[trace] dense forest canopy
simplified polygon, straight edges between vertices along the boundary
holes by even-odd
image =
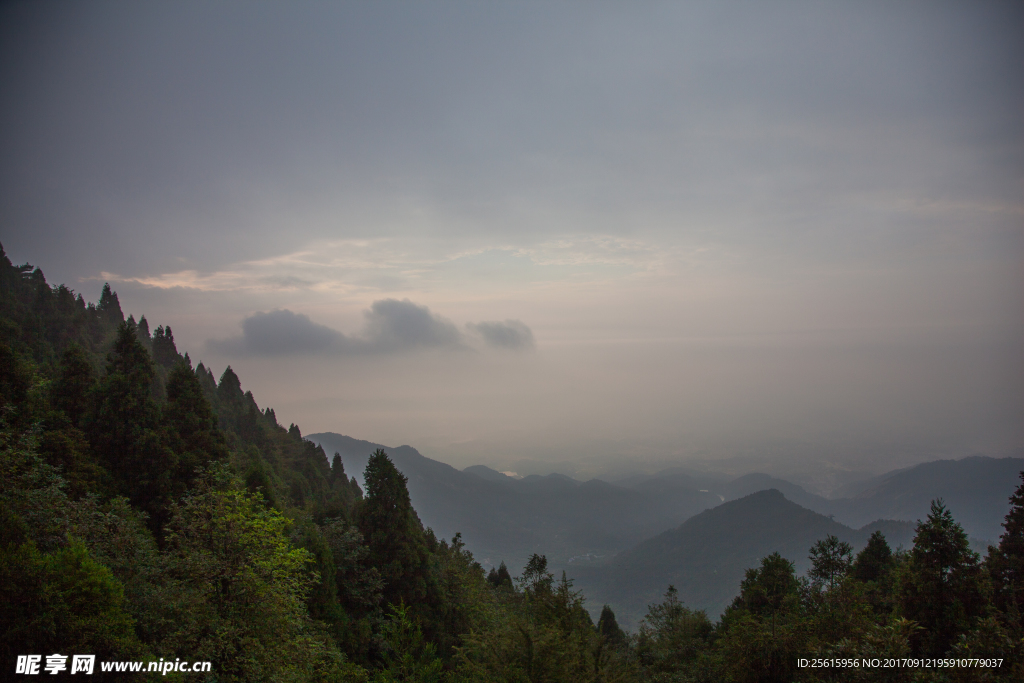
[[[671,585],[632,635],[624,632],[607,604],[595,625],[570,579],[550,573],[545,556],[535,554],[517,577],[503,563],[487,575],[460,538],[437,539],[411,506],[405,477],[382,449],[371,455],[364,474],[365,492],[346,473],[342,459],[303,439],[298,425],[282,426],[269,406],[262,409],[230,366],[217,376],[177,348],[171,326],[125,315],[109,285],[95,305],[65,286],[50,286],[38,267],[13,265],[0,247],[0,644],[4,679],[16,679],[15,660],[25,654],[95,654],[98,660],[207,660],[214,671],[196,676],[212,681],[764,681],[819,680],[1021,680],[1024,676],[1024,482],[1011,499],[1002,537],[983,559],[969,548],[967,536],[941,500],[917,526],[912,549],[894,552],[879,530],[861,552],[830,534],[808,549],[812,567],[803,577],[777,552],[746,571],[737,595],[718,622],[682,603]],[[998,658],[999,668],[811,669],[797,665],[801,658],[877,658]]]

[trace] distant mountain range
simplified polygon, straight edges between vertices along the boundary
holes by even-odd
[[[557,474],[516,479],[479,465],[463,471],[425,457],[410,446],[391,448],[333,433],[318,433],[305,437],[323,447],[329,458],[340,452],[347,473],[360,477],[370,453],[381,446],[407,478],[411,501],[426,526],[430,526],[437,535],[448,538],[460,531],[469,548],[479,560],[495,565],[504,560],[516,574],[533,552],[547,555],[553,566],[566,566],[576,561],[602,561],[648,537],[675,526],[703,510],[722,503],[722,497],[691,482],[680,482],[660,489],[652,483],[632,489],[598,480],[582,482]]]
[[[914,521],[927,516],[932,499],[942,498],[957,520],[969,535],[980,541],[995,542],[1002,533],[1001,525],[1008,508],[1007,500],[1019,483],[1019,474],[1024,468],[1024,458],[994,458],[973,456],[957,460],[939,460],[892,472],[845,487],[839,491],[842,497],[829,499],[808,492],[796,484],[764,474],[752,473],[725,482],[713,482],[708,485],[710,491],[723,495],[726,501],[737,499],[758,491],[774,488],[782,492],[786,498],[802,506],[856,528],[880,518]],[[629,483],[634,487],[646,485],[644,478]],[[656,481],[661,475],[652,475]],[[680,476],[672,473],[669,478]]]
[[[831,534],[860,549],[874,530],[881,529],[893,547],[911,545],[915,524],[909,522],[879,521],[859,529],[854,529],[790,501],[776,488],[750,494],[698,514],[677,527],[653,537],[622,553],[605,565],[573,568],[569,574],[595,605],[613,604],[621,624],[634,628],[645,613],[647,605],[659,601],[670,583],[678,589],[680,598],[691,608],[703,609],[716,618],[737,593],[746,569],[757,565],[761,557],[776,551],[794,562],[800,574],[809,566],[808,551],[815,542]]]
[[[893,547],[912,545],[914,522],[927,516],[931,499],[941,497],[970,536],[994,542],[1003,531],[1000,526],[1024,465],[1024,458],[969,458],[931,462],[878,477],[846,490],[844,498],[826,499],[785,480],[754,472],[734,479],[678,471],[632,478],[613,484],[598,480],[581,482],[560,474],[514,479],[481,464],[461,470],[425,457],[409,445],[392,448],[328,432],[305,437],[323,447],[329,458],[340,452],[346,471],[360,479],[370,453],[383,447],[407,478],[411,499],[424,524],[446,539],[461,531],[467,546],[485,566],[505,561],[515,575],[532,553],[546,554],[553,569],[566,569],[599,608],[602,601],[614,605],[624,624],[634,624],[672,582],[689,605],[717,614],[735,594],[745,569],[776,549],[805,570],[809,546],[830,533],[859,546],[879,527]]]

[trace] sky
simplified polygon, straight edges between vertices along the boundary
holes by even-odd
[[[125,312],[172,328],[179,348],[220,373],[230,363],[259,402],[307,433],[332,431],[393,446],[411,444],[430,457],[454,464],[601,471],[620,466],[713,461],[805,470],[809,461],[847,472],[875,472],[934,458],[1014,454],[1024,448],[1024,30],[1020,3],[868,2],[833,3],[313,2],[10,2],[0,5],[0,238],[7,255],[96,300],[105,281],[118,292]]]

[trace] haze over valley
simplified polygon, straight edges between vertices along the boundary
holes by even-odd
[[[1005,644],[1006,680],[1024,673],[1024,327],[1024,8],[1021,3],[680,3],[116,2],[1,2],[0,14],[0,560],[0,658],[91,647],[111,660],[209,658],[219,681],[794,680],[802,656],[971,657]]]

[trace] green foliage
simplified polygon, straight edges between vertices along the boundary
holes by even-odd
[[[159,325],[152,337],[151,344],[153,358],[154,362],[166,368],[172,368],[182,361],[182,359],[177,350],[170,326],[164,327]]]
[[[670,585],[661,603],[650,605],[646,616],[640,626],[636,644],[636,655],[643,672],[648,679],[654,681],[693,680],[709,680],[708,676],[714,667],[713,656],[709,650],[714,627],[704,611],[694,611],[685,607],[678,597],[678,591]]]
[[[389,606],[390,615],[384,622],[381,630],[383,668],[377,671],[373,680],[377,683],[401,682],[406,683],[440,683],[442,676],[442,661],[438,656],[434,644],[425,640],[419,626],[412,621],[405,606],[400,604]]]
[[[929,517],[918,525],[914,545],[899,585],[899,596],[902,615],[918,623],[924,629],[912,638],[911,644],[915,654],[930,656],[943,656],[960,635],[973,629],[985,611],[987,600],[987,588],[978,556],[970,548],[966,534],[940,500],[933,501]]]
[[[318,660],[326,655],[326,645],[304,607],[315,578],[305,570],[311,559],[309,551],[292,546],[286,533],[290,522],[278,512],[263,505],[258,495],[238,490],[209,488],[189,495],[175,505],[167,533],[169,575],[177,585],[176,595],[169,608],[174,616],[174,627],[162,644],[175,652],[193,652],[192,658],[218,662],[220,681],[306,680],[313,676]]]
[[[369,548],[367,562],[379,570],[384,583],[383,596],[385,603],[394,605],[403,604],[421,607],[436,599],[437,589],[430,570],[430,561],[424,532],[421,523],[410,502],[405,476],[400,473],[383,450],[379,449],[369,458],[364,475],[366,495],[358,510],[358,526]],[[414,609],[419,615],[424,609]]]
[[[0,612],[0,649],[6,662],[35,648],[41,652],[69,651],[72,646],[79,652],[93,652],[100,656],[135,658],[142,650],[127,609],[122,586],[107,567],[97,561],[82,542],[69,535],[73,510],[64,491],[65,483],[54,468],[43,461],[36,451],[36,441],[31,435],[16,440],[5,434],[0,442]]]
[[[815,543],[810,550],[811,567],[808,571],[808,576],[813,585],[827,590],[835,587],[846,575],[852,563],[852,547],[849,543],[841,541],[836,537],[830,534],[824,539]]]
[[[876,582],[885,578],[891,570],[894,563],[893,554],[884,536],[881,531],[875,531],[870,537],[866,546],[856,557],[852,566],[851,575],[856,579],[863,582]]]
[[[56,378],[51,388],[52,404],[55,409],[63,412],[75,427],[81,428],[89,410],[91,394],[96,384],[95,372],[85,351],[77,344],[72,344],[63,354]]]
[[[627,640],[625,632],[618,625],[614,612],[609,605],[605,604],[598,619],[597,630],[599,635],[608,643],[614,647],[621,647],[625,645]]]
[[[760,567],[748,569],[740,587],[740,594],[723,616],[721,646],[726,670],[735,681],[763,681],[770,682],[790,680],[795,674],[797,657],[808,651],[808,625],[804,618],[799,592],[800,585],[795,574],[793,564],[776,552],[762,559]]]
[[[740,593],[729,608],[733,610],[741,610],[759,617],[769,617],[784,612],[793,612],[799,608],[799,583],[795,574],[793,563],[777,553],[772,553],[761,560],[761,567],[748,569],[740,587]]]
[[[1004,613],[1011,616],[1012,620],[1019,626],[1024,609],[1024,472],[1021,472],[1021,484],[1010,498],[1010,512],[1005,516],[1004,529],[998,547],[989,549],[987,564],[993,583],[995,605]]]
[[[635,680],[635,669],[629,661],[600,637],[583,605],[583,597],[565,576],[558,583],[548,570],[545,556],[533,555],[516,583],[519,590],[491,592],[497,598],[491,609],[491,615],[483,625],[465,636],[465,644],[459,650],[459,672],[469,680],[508,681],[616,681]]]
[[[92,559],[83,544],[77,542],[49,553],[41,553],[30,539],[19,545],[9,544],[0,549],[0,621],[2,632],[0,655],[5,664],[13,661],[16,655],[31,652],[86,652],[96,654],[99,659],[134,659],[142,653],[142,647],[135,635],[132,619],[126,612],[122,586],[115,580],[108,568]]]
[[[513,584],[511,576],[503,560],[497,569],[492,567],[491,571],[487,574],[487,583],[496,589],[502,588],[511,589]]]

